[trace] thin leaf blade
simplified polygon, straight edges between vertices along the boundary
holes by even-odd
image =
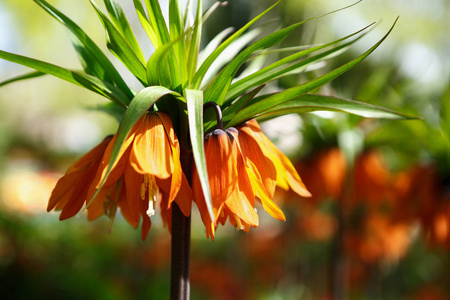
[[[209,215],[213,223],[215,222],[213,210],[206,163],[204,148],[203,114],[203,94],[201,90],[197,90],[185,89],[185,95],[187,104],[190,133],[193,154],[196,167]]]

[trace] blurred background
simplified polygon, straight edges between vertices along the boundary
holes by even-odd
[[[383,106],[423,118],[422,120],[398,121],[366,119],[339,113],[315,113],[285,116],[262,123],[263,130],[293,161],[313,197],[306,200],[281,190],[276,196],[287,217],[286,223],[273,220],[260,209],[260,227],[247,233],[238,232],[230,225],[218,228],[215,242],[207,239],[198,214],[193,213],[191,263],[191,299],[450,299],[450,293],[450,100],[450,3],[445,0],[372,0],[361,2],[350,8],[307,23],[282,44],[287,46],[328,42],[356,31],[373,22],[377,22],[375,29],[345,53],[328,62],[325,68],[313,72],[320,74],[356,57],[376,43],[389,29],[396,17],[400,18],[392,34],[367,60],[316,92],[353,99]],[[72,299],[168,299],[170,268],[170,236],[157,215],[146,241],[118,215],[111,234],[105,233],[109,219],[103,218],[89,223],[83,216],[60,222],[57,213],[46,213],[47,200],[56,182],[73,162],[117,128],[117,121],[96,109],[106,102],[94,94],[49,76],[45,76],[0,87],[0,292],[3,299],[40,299],[46,297]],[[39,59],[70,68],[81,69],[67,30],[31,1],[1,0],[0,5],[0,49]],[[205,41],[229,26],[239,28],[275,1],[230,0],[228,4],[213,15],[204,32]],[[274,10],[267,19],[289,24],[350,5],[350,1],[286,0]],[[104,31],[88,1],[55,0],[50,2],[80,25],[106,52]],[[153,51],[134,18],[132,0],[121,0],[148,56]],[[29,71],[23,67],[0,60],[0,82]],[[309,80],[311,72],[284,78],[276,83],[280,89]],[[206,8],[213,2],[205,1]]]

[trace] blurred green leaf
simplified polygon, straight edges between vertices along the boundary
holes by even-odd
[[[22,75],[12,78],[9,79],[2,82],[0,82],[0,87],[14,82],[30,79],[42,76],[42,75],[46,75],[46,73],[38,71],[34,71],[36,72],[33,72]]]
[[[130,99],[135,95],[133,93],[129,88],[115,68],[105,55],[92,40],[88,37],[86,33],[70,19],[44,0],[33,0],[53,17],[68,28],[72,34],[72,40],[87,73],[95,76],[105,81],[116,84],[119,88],[123,90]],[[124,103],[129,104],[129,99]]]
[[[51,75],[88,89],[99,94],[124,107],[126,107],[126,103],[129,103],[129,99],[123,91],[112,84],[101,80],[96,77],[77,71],[72,71],[49,63],[26,57],[0,50],[0,58],[35,69],[37,71]]]

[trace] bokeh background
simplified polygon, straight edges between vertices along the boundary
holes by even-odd
[[[286,116],[262,123],[263,129],[292,160],[313,196],[308,200],[280,191],[276,196],[287,217],[286,223],[273,220],[260,209],[260,227],[247,233],[237,232],[231,225],[219,228],[215,242],[207,240],[198,214],[193,214],[191,269],[192,299],[447,299],[450,295],[450,19],[450,3],[446,0],[365,0],[352,7],[308,23],[282,44],[286,46],[327,42],[358,30],[375,21],[377,25],[363,40],[316,72],[325,72],[361,54],[380,39],[399,15],[399,20],[392,34],[369,58],[347,73],[322,88],[318,92],[373,103],[423,118],[422,120],[396,121],[367,119],[338,113],[314,113]],[[60,222],[57,213],[46,213],[47,200],[57,180],[73,162],[119,126],[114,119],[96,109],[105,103],[99,96],[48,76],[0,87],[0,293],[3,299],[168,299],[170,268],[170,236],[157,216],[146,241],[119,216],[110,234],[105,232],[109,221],[104,217],[89,224],[83,216]],[[32,1],[1,0],[0,5],[0,49],[36,58],[70,68],[80,69],[68,32]],[[229,26],[238,28],[275,1],[230,0],[228,4],[213,15],[204,32],[205,41]],[[289,24],[350,5],[351,1],[285,0],[266,20]],[[105,34],[88,1],[55,0],[50,2],[84,28],[99,45],[104,45]],[[23,67],[0,60],[0,82],[29,71]],[[283,88],[306,81],[311,74],[307,72],[284,78],[275,84]],[[134,18],[133,24],[147,54],[153,51]],[[133,16],[132,0],[121,0],[124,9]]]

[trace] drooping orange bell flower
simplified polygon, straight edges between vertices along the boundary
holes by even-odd
[[[142,215],[142,238],[145,239],[151,226],[150,216],[155,213],[156,201],[160,200],[161,211],[164,222],[170,226],[170,217],[171,205],[174,200],[186,216],[190,216],[192,192],[183,173],[180,162],[180,148],[170,118],[167,114],[159,112],[148,112],[139,119],[130,132],[124,143],[108,177],[104,181],[116,136],[109,137],[74,164],[58,182],[50,198],[47,210],[62,210],[60,218],[62,220],[72,217],[86,204],[88,219],[93,220],[104,214],[109,216],[112,221],[118,207],[125,218],[133,227],[137,227]],[[101,190],[97,191],[103,182]]]
[[[259,222],[255,209],[255,199],[261,201],[263,208],[276,219],[285,221],[285,217],[279,206],[272,201],[276,185],[286,189],[290,187],[301,196],[310,196],[294,167],[287,157],[278,150],[275,146],[261,131],[256,121],[251,120],[237,128],[217,129],[205,137],[205,155],[212,200],[213,211],[216,221],[213,225],[208,213],[198,177],[195,171],[193,179],[193,194],[207,231],[207,236],[214,238],[214,231],[219,223],[224,224],[228,218],[230,223],[240,229],[248,231],[250,226],[257,227]]]

